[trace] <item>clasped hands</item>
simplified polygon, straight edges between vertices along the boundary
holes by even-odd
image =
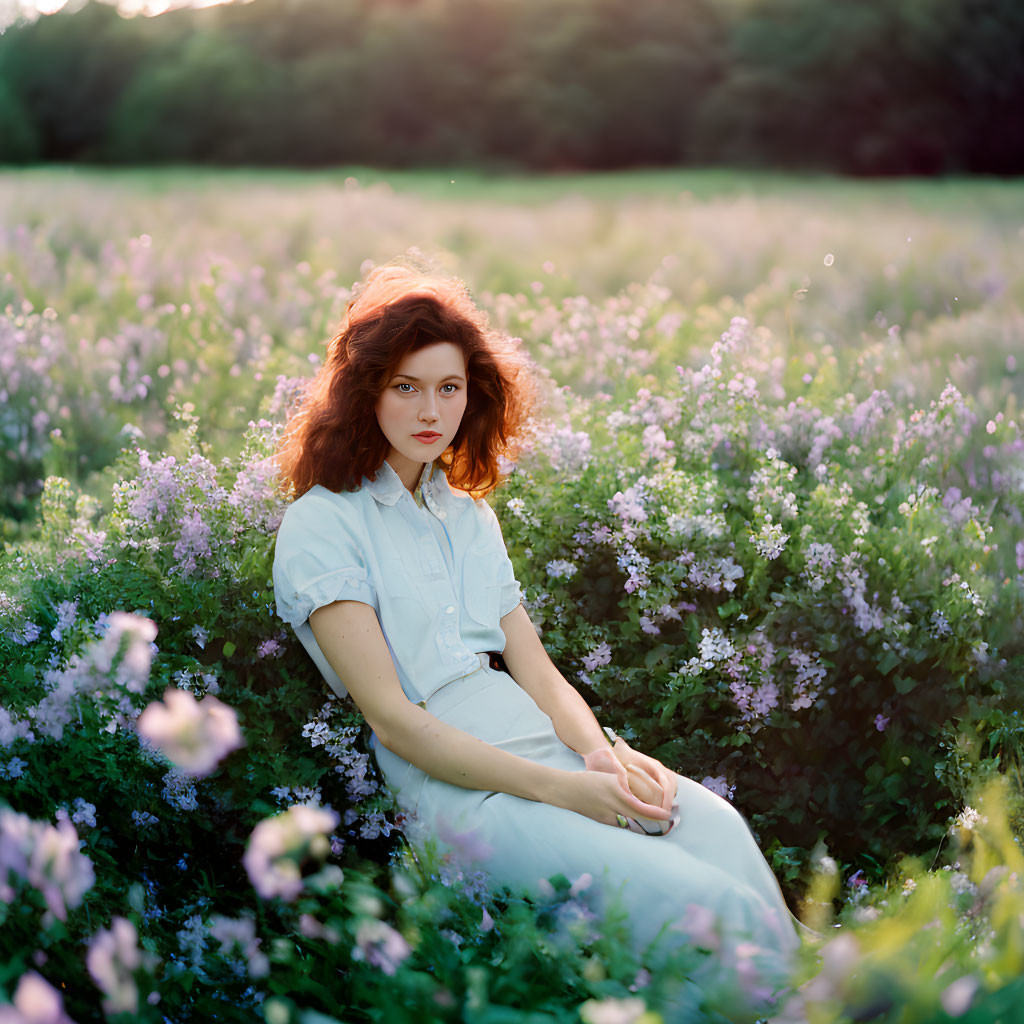
[[[613,746],[605,746],[584,755],[584,763],[587,771],[614,775],[619,787],[618,798],[625,805],[615,815],[618,825],[642,834],[665,835],[679,820],[673,806],[676,798],[676,781],[674,775],[657,760],[632,749],[623,739],[617,738]]]

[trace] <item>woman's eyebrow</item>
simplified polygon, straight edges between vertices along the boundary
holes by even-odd
[[[421,379],[412,375],[404,374],[395,374],[392,379],[402,378],[414,383],[421,383]],[[454,374],[441,378],[441,382],[453,380],[462,381],[466,379],[460,375]]]

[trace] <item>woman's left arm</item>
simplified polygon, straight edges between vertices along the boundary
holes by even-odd
[[[500,624],[506,639],[503,656],[512,677],[552,721],[556,734],[568,746],[584,757],[603,748],[608,750],[608,739],[589,706],[580,694],[562,675],[550,659],[524,607],[520,604],[502,618]],[[624,767],[631,764],[653,776],[665,793],[666,809],[670,809],[675,788],[671,773],[657,760],[633,750],[620,738],[615,746],[615,756]]]

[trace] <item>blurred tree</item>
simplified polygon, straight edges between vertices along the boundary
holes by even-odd
[[[967,170],[1001,174],[1021,174],[1024,169],[1024,5],[1019,0],[960,0],[949,43],[943,55],[947,74],[953,83],[964,135],[962,167]]]
[[[113,106],[141,63],[147,49],[143,21],[123,19],[113,7],[90,0],[78,12],[61,12],[29,22],[17,22],[0,35],[0,77],[34,124],[43,160],[94,159],[102,145]]]
[[[276,149],[274,108],[281,94],[279,69],[261,64],[252,52],[217,31],[193,34],[180,52],[172,52],[151,62],[138,75],[119,102],[113,118],[108,154],[114,159],[131,162],[155,160],[226,163],[255,161]]]
[[[640,5],[623,0],[569,0],[559,5],[518,0],[504,49],[498,58],[491,96],[492,116],[486,146],[491,153],[539,166],[610,167],[676,162],[687,150],[690,122],[708,86],[720,72],[725,27],[715,8],[701,0],[654,0]]]
[[[938,172],[960,170],[1019,173],[1024,166],[1024,8],[1017,0],[866,0],[856,5],[822,5],[813,0],[756,0],[740,12],[732,32],[727,73],[701,111],[698,130],[700,157],[712,161],[829,168],[858,174]]]
[[[15,164],[32,162],[40,158],[41,144],[37,128],[23,105],[13,93],[4,80],[0,77],[0,164],[9,163]]]
[[[856,4],[823,4],[816,0],[558,0],[262,0],[125,20],[107,3],[86,0],[80,9],[13,25],[0,36],[0,128],[8,125],[0,159],[85,159],[326,164],[349,161],[383,165],[496,163],[543,168],[609,168],[694,161],[830,169],[859,174],[932,173],[954,170],[1021,172],[1024,160],[1024,5],[1018,0],[863,0]]]

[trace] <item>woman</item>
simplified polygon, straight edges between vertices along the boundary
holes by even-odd
[[[612,746],[587,704],[551,663],[524,607],[494,512],[482,499],[499,483],[499,461],[515,456],[515,439],[531,407],[530,374],[514,346],[491,331],[461,284],[390,265],[373,271],[352,300],[322,368],[287,431],[280,455],[282,474],[295,493],[278,532],[273,575],[279,614],[291,624],[334,691],[351,695],[374,733],[372,743],[385,780],[421,834],[471,843],[495,882],[535,891],[540,881],[558,873],[573,879],[588,873],[621,898],[640,944],[700,908],[773,950],[789,951],[799,943],[778,885],[741,816],[728,802],[617,739]],[[507,672],[492,667],[488,652],[501,652]]]

